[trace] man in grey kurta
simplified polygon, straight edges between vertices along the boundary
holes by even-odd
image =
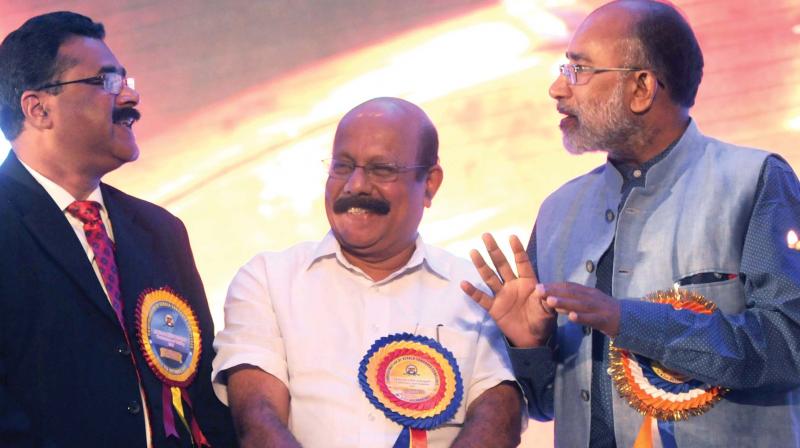
[[[800,355],[800,252],[792,237],[800,231],[800,185],[792,169],[781,157],[758,150],[739,147],[704,136],[689,115],[702,75],[703,57],[690,26],[672,6],[652,1],[618,1],[603,6],[589,15],[573,36],[561,74],[549,90],[559,109],[565,147],[575,153],[596,149],[608,152],[608,163],[562,186],[542,204],[526,254],[517,238],[511,240],[519,275],[515,274],[489,234],[484,239],[499,276],[475,253],[472,258],[496,298],[492,299],[466,283],[463,289],[490,311],[507,338],[515,373],[526,391],[532,417],[555,421],[557,446],[631,447],[644,418],[615,390],[609,375],[608,342],[695,381],[731,390],[702,414],[677,422],[659,421],[652,431],[654,442],[669,446],[798,446],[800,437]],[[655,291],[689,290],[716,304],[717,310],[707,315],[641,300]]]

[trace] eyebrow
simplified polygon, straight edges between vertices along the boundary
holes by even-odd
[[[108,73],[118,73],[125,77],[127,76],[127,72],[125,68],[123,67],[112,66],[108,65],[110,66],[103,66],[99,69],[97,73],[99,74]]]
[[[566,55],[567,59],[578,62],[583,62],[590,63],[592,62],[591,58],[586,55],[586,54],[581,53],[569,52],[569,51],[564,54]]]

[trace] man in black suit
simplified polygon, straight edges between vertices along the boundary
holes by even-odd
[[[235,446],[230,416],[211,391],[210,377],[214,329],[204,291],[191,252],[187,233],[181,221],[163,209],[101,183],[102,176],[139,156],[132,128],[139,115],[135,108],[140,99],[125,71],[104,42],[104,26],[76,13],[58,12],[32,18],[5,38],[0,48],[0,125],[13,150],[0,168],[0,447],[142,447]]]

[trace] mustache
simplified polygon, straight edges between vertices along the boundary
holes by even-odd
[[[339,214],[345,213],[351,208],[359,208],[381,215],[385,215],[389,213],[390,209],[390,204],[384,200],[365,195],[343,196],[341,197],[334,202],[333,207],[334,213]]]
[[[127,119],[132,118],[134,122],[139,120],[141,117],[141,113],[137,109],[133,108],[120,108],[118,109],[114,109],[112,113],[112,121],[116,123]]]

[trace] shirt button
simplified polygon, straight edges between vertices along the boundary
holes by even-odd
[[[588,402],[590,399],[590,395],[588,390],[582,389],[580,392],[581,399],[586,402]]]
[[[129,356],[131,353],[129,347],[125,344],[121,344],[116,347],[117,352],[121,355],[124,356]]]
[[[591,273],[594,272],[595,267],[594,263],[590,260],[587,260],[585,264],[585,268],[587,272]]]
[[[583,326],[582,330],[583,330],[584,335],[590,335],[592,332],[592,328],[588,326]]]
[[[610,209],[607,209],[605,217],[607,222],[611,222],[614,220],[615,216],[614,212]]]
[[[141,407],[138,401],[134,400],[130,402],[129,403],[127,407],[128,412],[132,414],[137,414],[141,411]]]
[[[637,169],[633,171],[632,174],[635,178],[640,178],[642,175],[642,171],[638,169]]]

